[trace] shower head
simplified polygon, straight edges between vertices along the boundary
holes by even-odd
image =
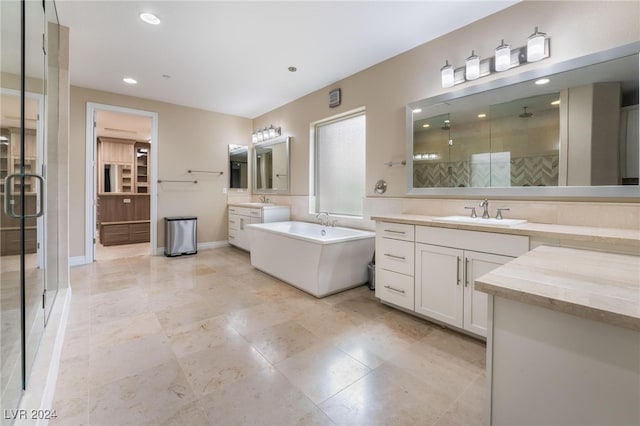
[[[522,108],[524,109],[523,113],[520,114],[519,117],[524,118],[528,118],[534,115],[533,114],[533,113],[528,112],[527,109],[528,107],[526,106]]]

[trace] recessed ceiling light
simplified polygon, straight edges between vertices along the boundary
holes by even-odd
[[[155,15],[151,13],[145,12],[139,14],[140,19],[144,22],[153,25],[157,25],[161,22],[159,18]]]
[[[288,71],[292,72],[296,72],[297,70],[298,69],[294,66],[290,66],[289,68],[288,66]]]
[[[423,128],[429,128],[430,126],[430,124],[425,124],[424,123]]]
[[[479,118],[486,118],[487,115],[485,113],[481,113],[476,116]]]
[[[137,80],[134,79],[129,77],[125,77],[124,79],[123,77],[123,81],[128,84],[133,85],[137,84]]]
[[[552,100],[551,105],[558,105],[560,104],[560,100],[554,100],[556,101],[553,101]]]
[[[548,83],[551,81],[547,78],[541,78],[543,79],[536,80],[535,83],[537,85],[543,85]]]
[[[414,108],[412,112],[414,113],[418,113],[422,112],[422,109],[418,108],[415,109]]]

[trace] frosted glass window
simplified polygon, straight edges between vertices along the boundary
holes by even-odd
[[[365,194],[365,148],[366,144],[365,131],[365,113],[360,113],[341,119],[316,125],[315,139],[316,155],[316,205],[317,211],[340,215],[363,216],[363,201]]]

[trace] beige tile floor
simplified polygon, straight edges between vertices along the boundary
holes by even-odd
[[[193,256],[170,258],[146,255],[148,245],[124,247],[125,258],[118,258],[116,248],[95,263],[71,269],[73,296],[53,407],[59,414],[53,425],[225,425],[248,424],[271,425],[327,424],[444,425],[483,424],[485,399],[485,344],[380,304],[366,286],[318,300],[251,267],[248,254],[233,248],[205,250]]]

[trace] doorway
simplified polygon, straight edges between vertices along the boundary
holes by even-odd
[[[157,185],[157,113],[107,105],[87,103],[87,183],[85,260],[89,262],[147,254],[155,254],[157,235],[156,227],[157,209],[156,195]]]

